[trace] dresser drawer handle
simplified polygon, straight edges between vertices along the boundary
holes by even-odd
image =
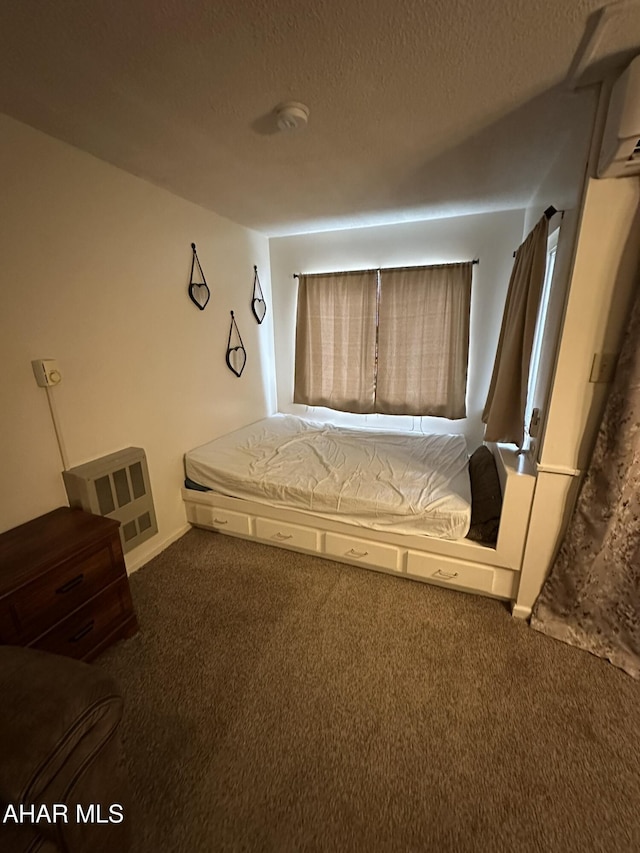
[[[366,556],[368,555],[368,551],[360,552],[353,550],[355,549],[350,549],[347,553],[346,551],[346,556],[352,556],[357,558],[361,558]]]
[[[433,573],[432,577],[438,577],[446,579],[453,579],[458,576],[458,572],[446,572],[440,569]]]
[[[281,541],[289,540],[289,539],[293,538],[293,535],[286,535],[279,532],[276,532],[272,537],[272,539],[275,539]]]
[[[217,524],[223,525],[228,523],[228,520],[222,520],[215,518],[214,517],[213,521],[216,525]]]
[[[56,590],[56,594],[64,594],[70,591],[82,583],[84,579],[84,575],[82,573],[77,576],[64,584]]]
[[[93,630],[95,624],[93,618],[90,622],[81,629],[73,636],[67,641],[74,643],[79,641]]]

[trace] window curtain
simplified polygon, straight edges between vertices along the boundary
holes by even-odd
[[[546,265],[548,226],[547,216],[543,216],[517,251],[508,290],[502,324],[487,401],[482,416],[482,421],[486,424],[485,441],[497,441],[513,443],[522,448],[524,440],[524,416],[526,404],[531,354]]]
[[[399,415],[433,416],[457,419],[466,417],[466,392],[472,271],[471,263],[391,270],[381,270],[378,342],[378,367],[376,391],[376,412]]]
[[[640,346],[640,293],[635,302],[592,458],[568,529],[553,567],[534,608],[531,625],[534,629],[606,659],[635,678],[640,680]]]
[[[360,413],[374,413],[375,386],[377,270],[360,272],[305,276],[299,276],[294,391],[293,402],[313,406],[323,406],[336,410]]]

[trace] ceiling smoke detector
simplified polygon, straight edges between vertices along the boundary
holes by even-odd
[[[279,105],[275,110],[278,129],[282,131],[290,131],[302,129],[308,124],[309,108],[302,103],[294,102],[287,102]]]

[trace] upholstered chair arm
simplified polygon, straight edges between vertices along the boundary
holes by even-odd
[[[126,780],[121,769],[120,748],[117,730],[122,714],[123,703],[115,683],[100,669],[68,658],[28,649],[0,645],[0,800],[4,814],[7,805],[27,807],[45,805],[50,811],[56,803],[67,805],[67,820],[60,819],[53,824],[43,820],[37,822],[37,830],[64,850],[126,850],[127,821]],[[99,806],[101,817],[109,816],[109,807],[115,803],[123,807],[124,819],[118,823],[99,824],[77,820],[78,803],[86,811],[90,805]]]

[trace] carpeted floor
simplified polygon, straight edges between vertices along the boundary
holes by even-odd
[[[139,635],[108,650],[96,662],[118,679],[127,702],[122,730],[135,803],[136,851],[169,853],[221,851],[395,851],[483,851],[640,851],[640,685],[604,661],[540,635],[512,617],[502,603],[194,529],[130,578],[141,629]]]

